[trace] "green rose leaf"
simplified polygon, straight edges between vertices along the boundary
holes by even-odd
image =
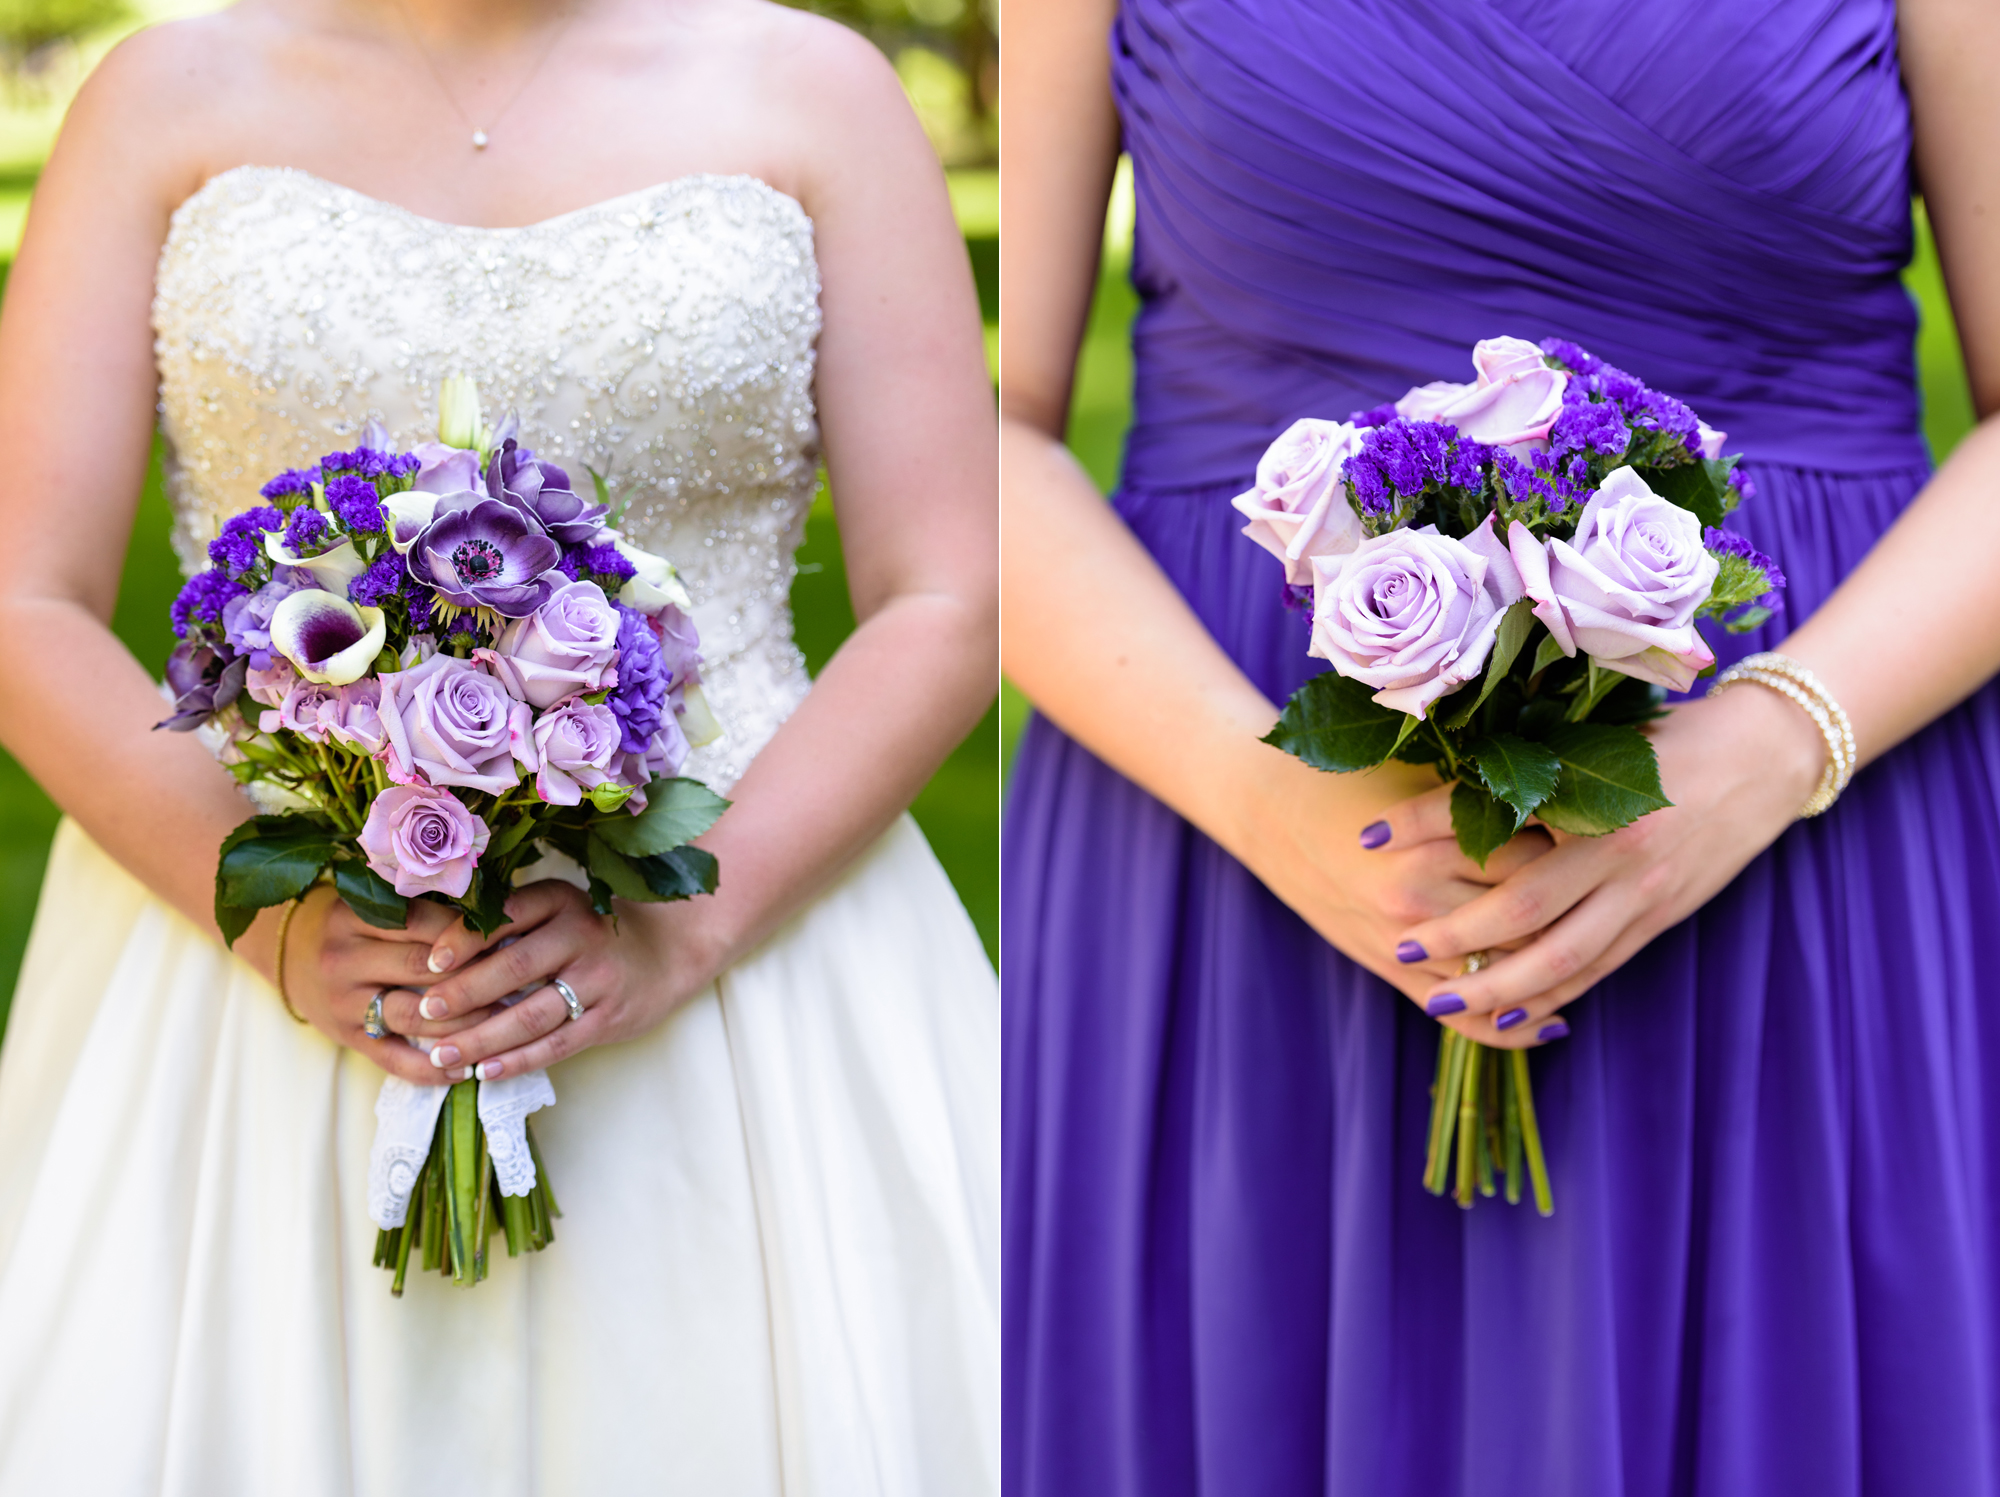
[[[1476,741],[1468,750],[1490,795],[1514,810],[1517,817],[1510,836],[1556,791],[1561,767],[1556,754],[1546,746],[1511,734],[1498,734]]]
[[[508,923],[504,905],[512,890],[510,881],[497,878],[483,865],[476,874],[467,898],[459,902],[464,925],[482,936],[490,935]]]
[[[1403,715],[1383,708],[1372,702],[1373,688],[1328,670],[1310,680],[1290,697],[1275,728],[1261,740],[1297,757],[1316,768],[1336,772],[1351,772],[1375,767],[1389,757],[1403,727]]]
[[[714,892],[718,885],[718,862],[712,855],[698,848],[682,847],[665,853],[634,860],[655,900],[674,901]]]
[[[1453,828],[1461,850],[1483,868],[1488,858],[1514,836],[1521,822],[1515,810],[1497,800],[1483,788],[1459,781],[1454,787],[1451,798],[1451,812]]]
[[[700,782],[689,778],[660,778],[647,785],[647,809],[637,816],[615,811],[608,819],[592,822],[592,833],[618,852],[634,858],[663,854],[685,845],[709,829],[731,803]]]
[[[654,897],[643,876],[633,862],[609,844],[594,828],[587,841],[587,868],[594,882],[601,881],[613,896],[634,901],[651,901]]]
[[[233,830],[221,845],[217,876],[217,904],[254,910],[280,904],[301,895],[318,877],[333,855],[333,834],[321,824],[298,816],[259,816]]]
[[[1552,633],[1544,637],[1538,648],[1532,664],[1530,674],[1536,676],[1559,660],[1566,658],[1561,646]]]
[[[1511,605],[1502,616],[1480,687],[1476,694],[1465,693],[1468,701],[1444,719],[1442,725],[1451,730],[1462,729],[1512,667],[1536,623],[1532,600],[1524,598]],[[1553,644],[1552,637],[1544,643]]]
[[[389,883],[365,863],[356,861],[342,861],[334,863],[334,881],[337,892],[355,914],[366,923],[377,928],[401,930],[407,925],[409,899],[397,893]]]
[[[231,947],[251,925],[259,913],[258,909],[226,904],[218,894],[214,909],[215,918],[226,947]]]
[[[1539,820],[1559,830],[1582,835],[1603,835],[1636,821],[1639,817],[1672,804],[1663,794],[1655,752],[1649,741],[1634,727],[1588,723],[1565,724],[1551,731],[1545,743],[1561,763],[1561,774],[1555,793],[1536,810]]]
[[[1707,461],[1680,464],[1670,467],[1648,467],[1641,474],[1653,492],[1696,515],[1704,526],[1722,527],[1725,517],[1723,493],[1727,485],[1726,476],[1728,470],[1724,466],[1725,482],[1719,486]]]

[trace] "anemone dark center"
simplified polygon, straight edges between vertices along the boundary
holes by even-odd
[[[499,574],[504,563],[504,557],[500,549],[485,539],[474,537],[461,542],[452,552],[452,564],[460,579],[469,583],[490,580]]]

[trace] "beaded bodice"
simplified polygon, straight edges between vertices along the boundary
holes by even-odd
[[[205,547],[225,517],[251,506],[268,477],[351,444],[369,418],[382,420],[399,448],[435,437],[439,381],[455,373],[476,378],[489,419],[515,411],[523,443],[570,470],[582,490],[593,467],[627,503],[622,525],[634,542],[675,562],[697,607],[707,697],[727,735],[691,759],[688,772],[721,786],[732,782],[808,690],[803,661],[793,643],[788,594],[817,471],[818,433],[811,387],[820,317],[812,224],[796,201],[752,177],[688,176],[526,227],[485,228],[443,224],[295,169],[244,166],[216,175],[177,209],[158,263],[154,323],[176,549],[186,570],[207,566]]]

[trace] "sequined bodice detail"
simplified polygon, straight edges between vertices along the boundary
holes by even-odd
[[[225,517],[251,506],[268,477],[351,444],[369,418],[381,419],[400,448],[435,436],[439,381],[455,373],[476,378],[488,416],[517,412],[523,441],[588,485],[587,466],[606,476],[633,541],[674,561],[694,598],[705,657],[705,690],[727,736],[692,759],[688,771],[721,786],[732,782],[808,690],[803,661],[793,643],[788,594],[817,472],[818,433],[811,387],[820,317],[812,224],[796,201],[751,177],[689,176],[527,227],[494,229],[443,224],[294,169],[241,167],[214,177],[177,209],[159,261],[154,322],[176,547],[185,569],[206,566],[205,547]]]

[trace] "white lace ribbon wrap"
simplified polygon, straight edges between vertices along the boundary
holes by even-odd
[[[369,1159],[368,1212],[378,1227],[388,1229],[404,1225],[414,1187],[429,1154],[439,1115],[449,1091],[447,1086],[421,1086],[390,1075],[385,1079],[376,1103],[377,1128]],[[540,1070],[478,1083],[478,1111],[503,1196],[525,1196],[537,1180],[533,1157],[526,1140],[526,1119],[532,1112],[555,1104],[555,1092],[546,1072]]]

